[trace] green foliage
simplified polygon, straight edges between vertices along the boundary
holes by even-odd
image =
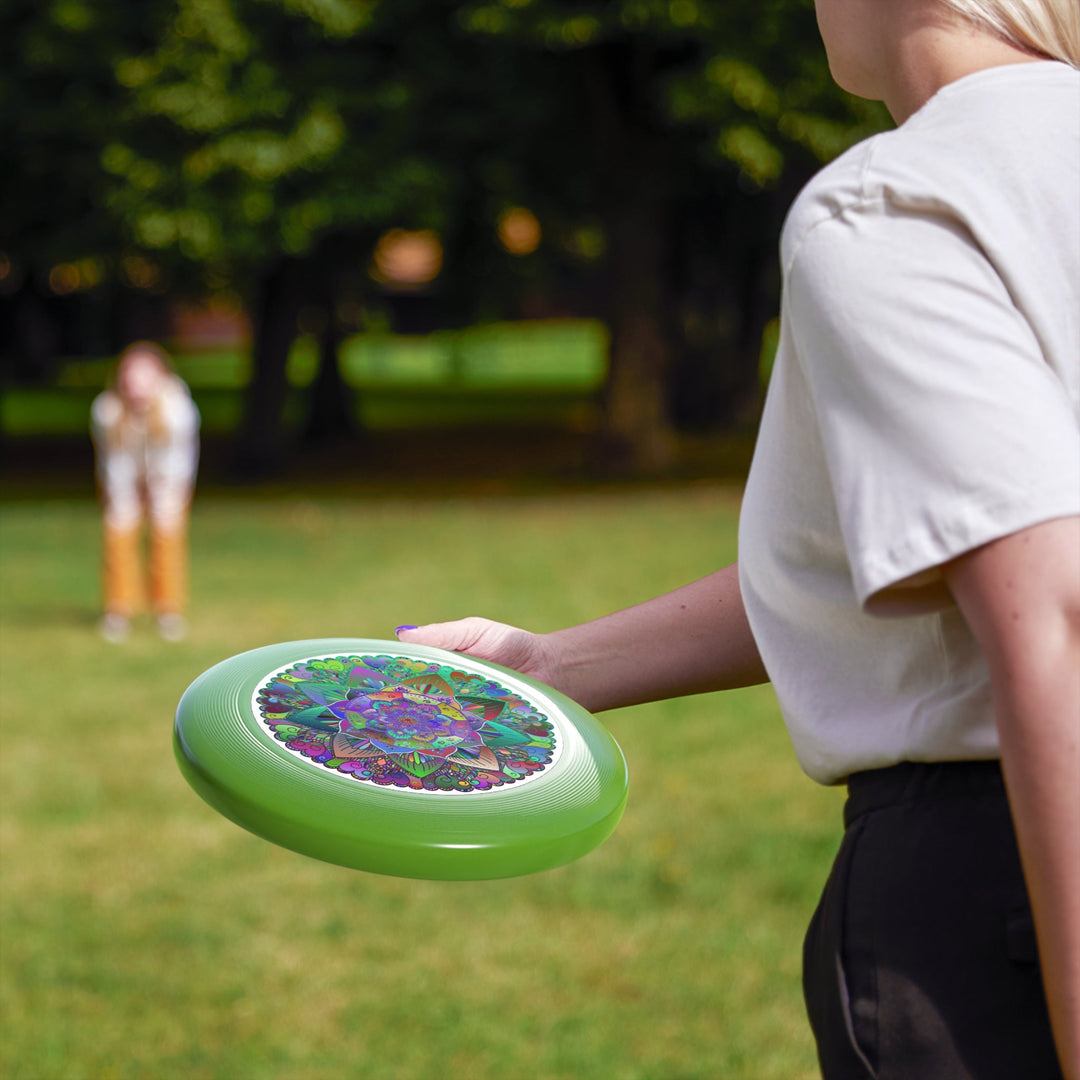
[[[581,50],[623,40],[643,41],[664,57],[647,92],[658,120],[669,126],[672,137],[688,126],[700,144],[705,161],[732,163],[752,186],[765,187],[779,179],[791,149],[802,147],[822,163],[889,122],[881,109],[841,93],[831,81],[813,20],[813,4],[804,0],[748,0],[719,4],[687,0],[622,0],[616,3],[579,4],[561,0],[504,0],[463,5],[458,20],[474,34],[530,41],[535,47],[556,51]]]
[[[188,259],[217,266],[218,275],[259,268],[279,253],[308,253],[320,233],[411,219],[435,219],[446,182],[431,161],[416,157],[408,143],[418,101],[395,67],[393,51],[373,37],[374,4],[313,1],[277,3],[218,0],[184,0],[172,10],[151,48],[116,64],[115,77],[130,92],[131,124],[127,140],[107,147],[101,162],[116,180],[108,206],[127,223],[137,244],[160,253],[175,250]],[[168,142],[153,141],[150,132],[169,130]]]
[[[256,313],[254,381],[238,461],[268,469],[279,451],[284,359],[304,306],[320,311],[330,339],[356,327],[367,313],[394,306],[368,276],[374,243],[390,227],[434,229],[445,257],[426,312],[409,326],[398,304],[395,326],[410,331],[519,317],[526,308],[597,316],[611,328],[611,366],[604,401],[604,432],[613,457],[653,471],[666,462],[667,401],[695,402],[696,423],[745,396],[754,384],[754,350],[775,292],[775,234],[783,207],[813,167],[884,124],[882,111],[839,92],[829,78],[809,0],[595,0],[147,0],[130,13],[77,0],[12,0],[0,26],[0,91],[8,104],[27,93],[28,107],[0,109],[0,138],[14,148],[20,168],[0,174],[0,250],[42,279],[56,260],[85,260],[84,286],[120,266],[134,288],[230,292]],[[508,255],[495,239],[499,214],[513,206],[528,206],[542,223],[543,243],[524,259]],[[331,379],[307,432],[329,431],[341,423]],[[701,385],[678,386],[679,372],[696,371]]]
[[[3,133],[18,169],[4,171],[4,244],[66,258],[133,245],[157,256],[216,266],[218,279],[232,268],[257,266],[280,252],[304,254],[324,232],[403,225],[446,227],[458,212],[466,182],[487,187],[493,208],[523,193],[579,216],[594,132],[572,130],[583,118],[582,86],[560,58],[630,43],[639,55],[636,96],[672,141],[672,151],[707,168],[734,166],[752,186],[776,182],[796,147],[823,161],[882,124],[881,112],[832,88],[806,0],[707,4],[692,0],[632,0],[587,4],[542,0],[461,3],[441,0],[151,0],[128,12],[67,0],[45,5],[13,0],[4,13]]]
[[[374,877],[307,860],[248,835],[207,808],[180,779],[170,747],[172,714],[181,692],[202,669],[233,653],[273,641],[339,634],[384,637],[397,625],[478,611],[545,629],[614,609],[713,569],[734,555],[738,492],[700,487],[684,492],[434,500],[411,497],[317,500],[312,494],[248,502],[204,496],[194,511],[192,635],[181,645],[164,645],[140,622],[125,646],[109,646],[95,636],[98,515],[89,502],[5,506],[0,545],[5,679],[0,684],[3,971],[0,977],[0,1072],[14,1080],[337,1080],[344,1075],[410,1080],[433,1075],[583,1080],[811,1080],[817,1073],[799,991],[799,943],[839,833],[838,796],[801,777],[768,688],[699,697],[605,715],[631,765],[631,801],[619,830],[603,847],[573,865],[529,878],[489,883],[435,883]],[[62,687],[55,709],[38,692],[45,685]]]
[[[114,138],[124,106],[124,93],[112,77],[112,64],[127,51],[141,47],[140,20],[116,8],[65,0],[37,4],[29,0],[9,0],[0,16],[0,142],[3,146],[4,166],[0,171],[0,250],[40,266],[61,258],[78,258],[116,248],[121,242],[120,223],[101,212],[106,183],[99,161],[102,148]]]

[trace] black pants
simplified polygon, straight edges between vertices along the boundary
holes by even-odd
[[[804,944],[804,991],[825,1080],[1060,1080],[1062,1074],[1055,1054],[1041,981],[1032,919],[1000,768],[996,761],[905,765],[853,775],[845,808],[845,836]]]

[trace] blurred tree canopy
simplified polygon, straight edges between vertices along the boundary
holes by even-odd
[[[792,195],[816,166],[884,124],[881,109],[841,94],[830,81],[809,0],[232,0],[146,0],[138,5],[99,4],[88,0],[9,0],[0,19],[0,133],[9,161],[0,174],[0,249],[10,271],[4,279],[24,365],[51,349],[40,308],[49,301],[48,274],[63,262],[152,293],[166,280],[175,292],[236,294],[253,313],[255,368],[240,445],[245,468],[270,467],[281,450],[286,356],[302,316],[320,333],[324,353],[308,431],[314,437],[346,422],[334,353],[342,332],[381,320],[405,332],[527,314],[592,314],[605,318],[612,331],[611,371],[605,397],[603,447],[613,459],[644,470],[664,466],[674,425],[700,428],[721,421],[754,386],[762,330],[776,310],[778,228]],[[443,272],[425,289],[394,292],[368,273],[376,242],[390,228],[433,231],[443,244]],[[511,255],[498,243],[496,223],[512,207],[527,207],[543,226],[543,243],[525,257]]]

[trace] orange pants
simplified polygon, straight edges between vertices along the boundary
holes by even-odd
[[[145,607],[148,590],[150,604],[155,615],[181,614],[186,604],[188,567],[187,516],[166,531],[151,524],[149,547],[149,590],[143,571],[141,524],[125,530],[106,524],[104,531],[103,574],[104,611],[131,618]]]

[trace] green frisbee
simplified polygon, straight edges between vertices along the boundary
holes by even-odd
[[[615,740],[590,713],[553,689],[500,665],[434,648],[383,640],[330,638],[276,644],[239,654],[208,669],[185,692],[177,710],[174,743],[180,770],[197,793],[226,817],[267,840],[316,858],[370,872],[428,879],[487,879],[527,874],[571,862],[599,845],[617,826],[627,799],[627,765]]]

